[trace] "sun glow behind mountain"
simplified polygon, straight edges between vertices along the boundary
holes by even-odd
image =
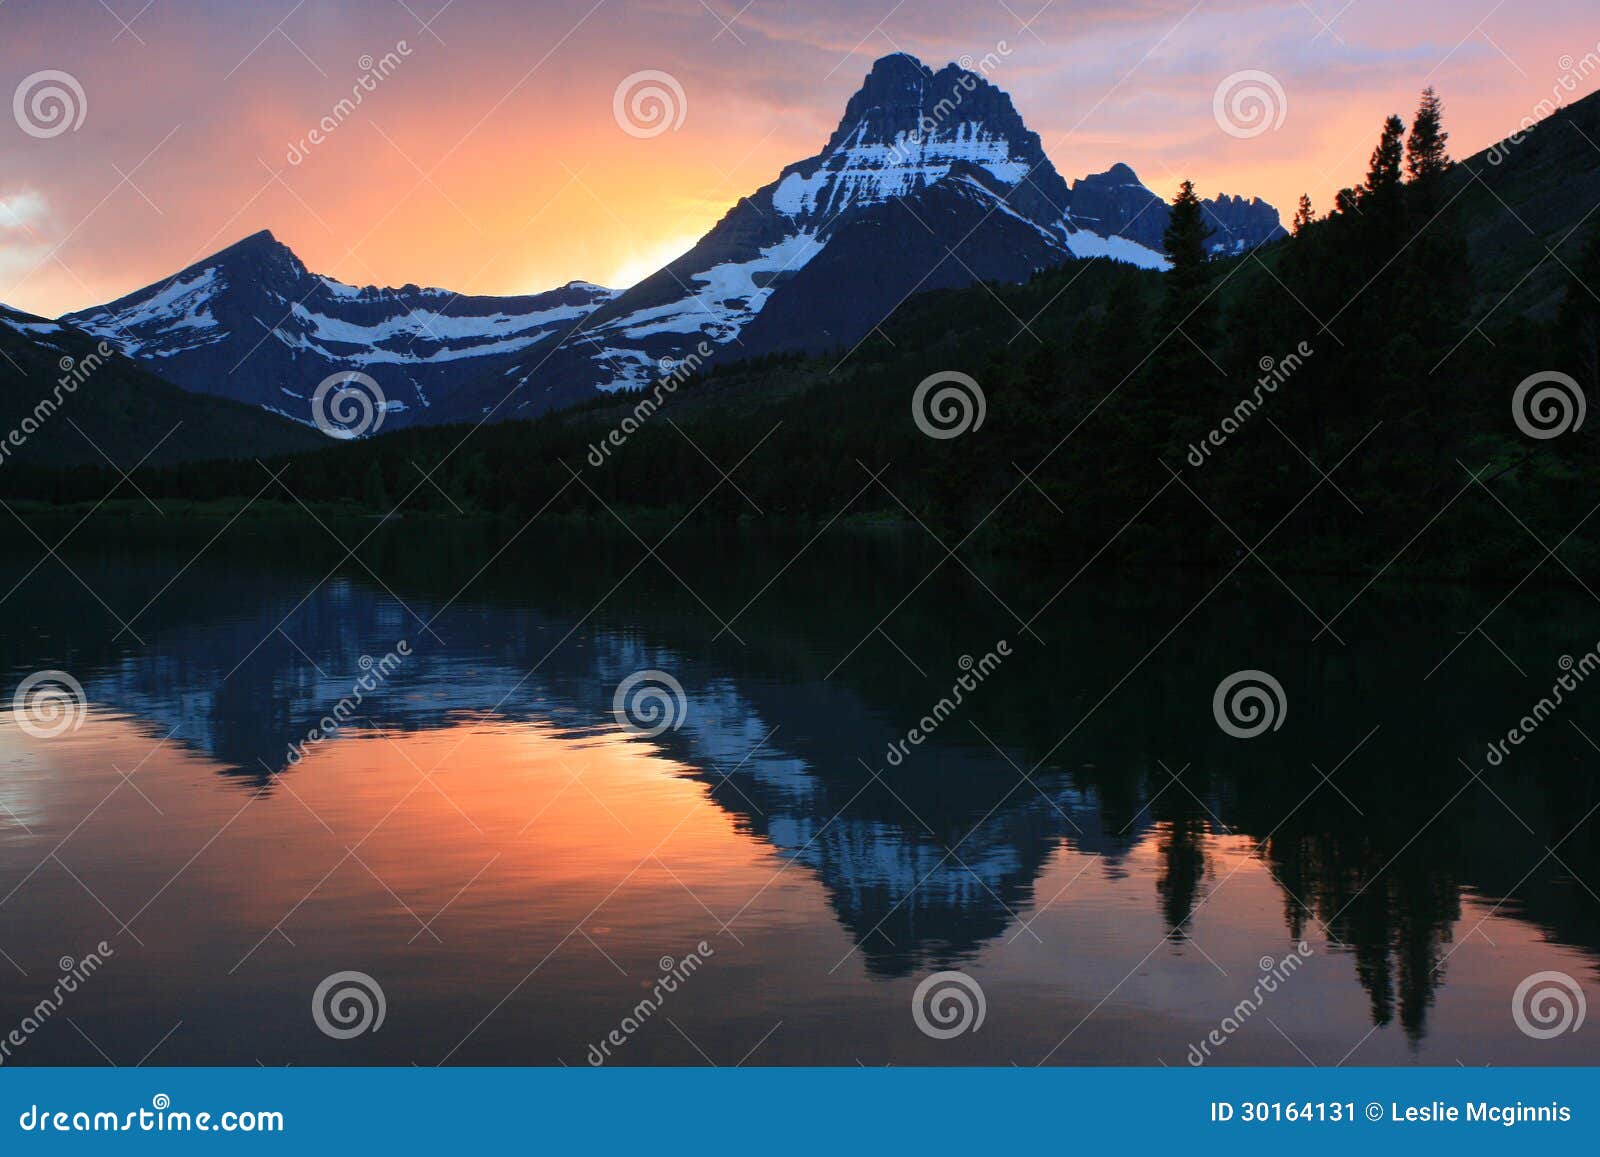
[[[602,284],[619,289],[629,288],[691,249],[699,237],[694,234],[684,234],[652,244],[627,258],[602,280]]]
[[[873,59],[897,45],[930,63],[993,56],[993,80],[1011,94],[1061,172],[1079,176],[1125,160],[1162,196],[1187,174],[1208,194],[1251,192],[1285,209],[1305,190],[1322,206],[1360,167],[1382,114],[1409,108],[1424,81],[1444,91],[1458,154],[1486,146],[1558,85],[1563,57],[1583,56],[1584,0],[1552,0],[1536,22],[1439,0],[1404,0],[1378,7],[1162,0],[1051,5],[1023,30],[1004,7],[910,0],[884,19],[842,1],[707,8],[696,0],[452,4],[308,3],[285,15],[248,6],[154,4],[137,16],[130,37],[92,0],[0,7],[0,71],[9,89],[41,70],[60,69],[81,80],[87,107],[81,128],[43,140],[6,123],[0,134],[0,205],[28,205],[26,214],[0,213],[0,301],[49,316],[112,298],[262,227],[291,238],[311,267],[356,284],[416,281],[480,293],[524,293],[577,279],[625,284],[714,224],[733,200],[819,147]],[[1218,131],[1211,100],[1222,77],[1261,68],[1281,79],[1289,105],[1282,129],[1246,140]],[[628,134],[614,116],[614,96],[624,78],[651,69],[669,74],[682,89],[682,119],[652,138]],[[395,62],[350,111],[339,105],[389,58]],[[1594,89],[1590,74],[1565,100]]]

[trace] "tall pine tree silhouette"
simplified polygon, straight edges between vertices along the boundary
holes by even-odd
[[[1293,220],[1293,234],[1297,236],[1301,235],[1307,227],[1313,223],[1315,219],[1312,203],[1309,195],[1303,193],[1300,197],[1296,213]]]
[[[1451,164],[1446,148],[1449,134],[1442,127],[1442,103],[1435,89],[1430,86],[1423,91],[1406,146],[1406,169],[1408,178],[1414,183],[1425,182],[1444,173]]]
[[[1168,226],[1164,234],[1165,253],[1172,265],[1170,279],[1182,283],[1187,290],[1210,280],[1205,243],[1211,232],[1204,220],[1204,208],[1191,180],[1185,180],[1174,198]]]
[[[1385,120],[1379,141],[1372,154],[1366,179],[1358,193],[1358,206],[1362,214],[1369,222],[1369,240],[1376,249],[1389,250],[1397,242],[1404,227],[1404,207],[1402,199],[1402,169],[1404,157],[1405,124],[1399,116],[1392,115]]]
[[[1163,456],[1175,461],[1183,455],[1165,453],[1185,446],[1199,423],[1200,395],[1216,390],[1225,380],[1211,352],[1217,347],[1218,310],[1210,291],[1212,273],[1206,243],[1211,231],[1204,221],[1204,208],[1191,180],[1185,180],[1174,200],[1163,243],[1170,268],[1164,279],[1164,298],[1155,336],[1159,344],[1149,363],[1147,379],[1157,446],[1164,446]]]

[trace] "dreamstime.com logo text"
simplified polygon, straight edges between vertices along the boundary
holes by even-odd
[[[1292,352],[1276,360],[1269,356],[1263,357],[1258,364],[1262,373],[1249,395],[1239,400],[1228,415],[1200,441],[1189,446],[1186,461],[1195,468],[1203,466],[1215,448],[1221,448],[1261,407],[1267,396],[1273,394],[1297,372],[1315,352],[1308,342],[1301,341]]]
[[[1519,129],[1487,151],[1485,160],[1492,166],[1498,166],[1508,157],[1513,149],[1524,142],[1528,134],[1544,120],[1564,106],[1567,98],[1580,92],[1588,80],[1600,71],[1600,43],[1595,50],[1587,53],[1581,58],[1575,58],[1570,54],[1563,55],[1558,62],[1559,73],[1551,88],[1551,96],[1538,100],[1520,122]]]
[[[961,108],[969,95],[978,90],[982,80],[987,80],[1012,53],[1013,49],[1005,39],[997,41],[995,49],[976,61],[970,54],[963,55],[957,63],[963,71],[957,78],[950,91],[919,117],[916,129],[909,134],[899,134],[889,149],[891,162],[904,163],[916,159],[925,143],[936,134]]]
[[[18,1128],[25,1132],[93,1133],[106,1132],[178,1133],[199,1132],[281,1133],[285,1131],[284,1114],[280,1111],[238,1110],[192,1112],[171,1109],[171,1097],[159,1092],[152,1098],[151,1107],[122,1112],[99,1110],[90,1111],[54,1110],[34,1104],[18,1116]]]
[[[408,42],[403,39],[396,42],[394,49],[375,60],[370,54],[363,54],[357,62],[361,72],[352,86],[350,96],[341,98],[325,116],[300,140],[289,144],[285,159],[292,166],[298,166],[305,160],[313,148],[323,143],[352,115],[368,95],[376,91],[380,83],[394,73],[412,52]]]
[[[1266,998],[1274,993],[1314,954],[1307,942],[1299,941],[1294,952],[1276,960],[1270,955],[1262,957],[1259,962],[1260,975],[1250,994],[1243,999],[1197,1044],[1191,1042],[1186,1058],[1191,1067],[1200,1067],[1211,1057],[1213,1050],[1222,1047],[1265,1004]]]
[[[297,765],[305,756],[306,748],[335,736],[346,722],[353,717],[367,695],[377,690],[412,652],[407,640],[401,639],[393,650],[375,662],[369,655],[362,655],[358,664],[365,673],[354,681],[350,693],[339,700],[330,713],[322,718],[316,727],[308,731],[303,741],[289,743],[286,759],[289,765]]]
[[[19,1024],[0,1039],[0,1065],[4,1064],[62,1008],[67,998],[75,992],[116,953],[106,941],[100,941],[93,950],[76,962],[70,957],[62,957],[58,963],[60,974],[51,991],[41,999],[24,1015]]]
[[[0,464],[4,464],[14,451],[22,448],[27,442],[61,407],[66,397],[71,395],[111,358],[115,352],[108,342],[100,341],[94,350],[79,360],[64,354],[57,364],[62,373],[50,395],[41,398],[19,424],[11,430],[0,444]]]
[[[666,997],[676,992],[716,952],[707,942],[702,940],[679,961],[664,955],[658,962],[660,973],[649,994],[639,1001],[600,1042],[589,1046],[586,1059],[592,1067],[600,1067],[611,1057],[613,1049],[621,1048],[665,1003]]]
[[[900,767],[912,747],[921,745],[961,706],[966,695],[975,691],[1012,653],[1009,642],[1002,638],[994,648],[975,661],[970,655],[963,655],[957,663],[962,672],[953,685],[948,695],[941,697],[918,723],[907,731],[904,738],[892,741],[887,748],[886,760],[890,766]]]
[[[1551,687],[1549,694],[1540,698],[1502,738],[1490,741],[1487,746],[1486,759],[1489,765],[1498,767],[1510,756],[1512,747],[1518,747],[1526,740],[1565,703],[1567,696],[1574,692],[1591,675],[1600,670],[1600,643],[1595,648],[1575,660],[1570,656],[1562,656],[1558,663],[1562,672]]]
[[[675,365],[670,373],[656,381],[647,396],[641,398],[628,415],[600,441],[589,446],[587,460],[591,466],[597,468],[603,465],[614,449],[622,447],[680,386],[696,373],[713,351],[709,343],[701,340],[695,350]]]

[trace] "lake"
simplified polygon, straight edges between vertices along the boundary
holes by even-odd
[[[38,671],[75,681],[0,718],[0,1036],[18,1024],[5,1064],[776,1065],[1594,1064],[1600,1025],[1576,1026],[1576,998],[1600,993],[1599,680],[1580,681],[1600,633],[1596,602],[1552,566],[1516,590],[1269,575],[1249,560],[1228,576],[1101,568],[1047,578],[954,560],[921,531],[820,528],[779,536],[744,530],[633,534],[537,526],[509,542],[511,527],[403,521],[376,530],[354,560],[341,558],[370,524],[182,523],[154,517],[80,528],[57,560],[15,526],[0,571],[6,699]],[[1505,743],[1570,663],[1575,690],[1515,743]]]

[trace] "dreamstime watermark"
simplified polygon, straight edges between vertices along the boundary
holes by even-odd
[[[388,404],[382,388],[373,377],[361,371],[342,371],[329,375],[318,384],[311,398],[311,410],[314,425],[327,436],[342,440],[353,440],[377,432],[383,422]]]
[[[36,739],[50,739],[81,727],[87,714],[87,696],[81,684],[70,672],[54,669],[33,672],[21,681],[13,695],[12,716],[18,728]]]
[[[58,367],[62,372],[49,396],[41,398],[19,424],[11,430],[0,444],[0,464],[4,463],[14,451],[22,448],[27,442],[61,407],[66,397],[75,394],[79,387],[114,356],[115,351],[109,343],[102,340],[90,353],[79,359],[64,354],[58,361]]]
[[[688,101],[683,87],[675,77],[665,71],[646,69],[627,75],[616,87],[613,97],[613,113],[617,124],[626,133],[640,139],[654,138],[670,130],[676,132],[682,125],[687,115]]]
[[[356,61],[361,72],[352,86],[350,96],[341,98],[325,116],[304,136],[288,145],[286,160],[292,166],[298,166],[305,160],[313,148],[325,142],[360,106],[368,95],[376,91],[380,83],[394,73],[413,51],[405,39],[397,40],[393,49],[375,60],[371,54],[364,54]]]
[[[122,1112],[102,1110],[55,1111],[32,1104],[18,1116],[18,1127],[25,1132],[97,1133],[104,1132],[182,1133],[195,1132],[266,1132],[281,1133],[285,1131],[285,1120],[282,1111],[228,1110],[222,1112],[171,1110],[171,1096],[158,1092],[151,1100],[151,1107]]]
[[[340,1040],[350,1039],[368,1032],[378,1032],[386,1017],[386,998],[381,986],[375,978],[363,972],[348,970],[334,973],[324,978],[316,987],[311,1000],[312,1017],[317,1028],[328,1037]]]
[[[959,970],[947,970],[930,974],[917,985],[912,998],[912,1018],[917,1028],[931,1039],[946,1040],[980,1029],[986,1017],[987,1005],[985,994],[975,978]]]
[[[1511,1004],[1513,1021],[1523,1034],[1534,1039],[1550,1039],[1568,1032],[1576,1033],[1582,1026],[1586,1017],[1587,1005],[1583,989],[1573,977],[1560,971],[1541,971],[1524,978],[1515,989]]]
[[[687,698],[681,683],[670,673],[655,668],[632,673],[619,684],[614,693],[612,711],[617,723],[624,731],[642,738],[652,738],[681,727],[687,712]]]
[[[1491,766],[1499,766],[1510,756],[1510,748],[1519,746],[1526,740],[1564,704],[1567,695],[1575,691],[1592,674],[1600,670],[1600,644],[1575,660],[1567,654],[1560,658],[1558,665],[1563,672],[1552,686],[1549,695],[1541,697],[1501,739],[1490,741],[1487,748],[1486,759]]]
[[[1566,105],[1566,98],[1579,92],[1587,81],[1600,71],[1600,43],[1594,50],[1586,53],[1582,58],[1575,58],[1570,54],[1563,54],[1556,63],[1560,72],[1552,85],[1550,97],[1542,98],[1531,106],[1529,113],[1520,120],[1518,130],[1488,149],[1485,158],[1491,166],[1499,166],[1510,154],[1512,149],[1524,142],[1528,134],[1543,121]]]
[[[103,966],[106,960],[116,954],[107,942],[102,940],[96,945],[94,950],[77,960],[65,955],[57,962],[60,974],[50,993],[42,998],[24,1015],[19,1024],[0,1039],[0,1065],[4,1064],[63,1007],[66,997],[76,993],[81,985]]]
[[[1308,342],[1302,341],[1291,352],[1276,360],[1269,356],[1263,357],[1257,365],[1262,372],[1250,394],[1237,402],[1230,413],[1198,443],[1191,443],[1188,449],[1187,460],[1191,466],[1198,468],[1205,464],[1213,449],[1222,447],[1261,407],[1267,395],[1273,394],[1296,373],[1315,352]]]
[[[670,372],[656,381],[646,397],[642,398],[628,415],[602,439],[588,447],[587,461],[595,468],[602,466],[615,448],[621,448],[681,385],[696,373],[713,352],[711,345],[702,339],[693,351],[680,361],[671,365]],[[661,368],[666,371],[668,367],[664,359]]]
[[[586,1058],[592,1067],[600,1067],[610,1058],[614,1049],[621,1048],[666,1003],[666,997],[676,992],[716,952],[707,942],[702,939],[693,950],[677,961],[672,956],[664,956],[658,961],[659,975],[649,994],[642,998],[600,1042],[590,1044]]]
[[[978,90],[982,82],[988,79],[1014,51],[1007,41],[998,40],[994,49],[976,60],[971,54],[963,54],[957,62],[962,71],[948,93],[919,116],[917,126],[911,133],[898,135],[889,150],[893,160],[904,162],[915,159],[919,151],[963,106],[968,96]]]
[[[1251,69],[1231,73],[1219,83],[1213,94],[1213,113],[1217,124],[1228,135],[1241,139],[1249,139],[1282,128],[1288,112],[1288,98],[1280,82],[1269,72]]]
[[[55,138],[69,131],[76,131],[83,125],[87,112],[87,97],[82,85],[72,74],[57,69],[47,69],[30,74],[18,84],[13,97],[13,113],[17,124],[27,135],[41,139]]]
[[[921,745],[950,717],[963,702],[966,695],[975,691],[1012,653],[1009,642],[1003,639],[976,661],[969,655],[963,655],[957,663],[963,673],[952,686],[949,694],[941,698],[906,734],[904,738],[892,741],[887,748],[886,761],[890,766],[899,767],[913,747]]]
[[[1287,702],[1283,687],[1275,677],[1264,671],[1248,669],[1236,672],[1220,682],[1213,695],[1213,714],[1218,725],[1226,734],[1239,739],[1254,739],[1269,730],[1278,731],[1287,715]]]
[[[394,649],[375,661],[368,655],[362,655],[357,663],[365,673],[353,682],[350,693],[339,700],[330,713],[322,717],[317,726],[308,731],[303,741],[289,743],[286,760],[291,767],[303,761],[308,747],[334,737],[346,722],[353,717],[367,695],[377,690],[412,652],[408,640],[401,639]]]
[[[1302,940],[1296,946],[1295,951],[1278,960],[1268,954],[1260,958],[1258,965],[1260,974],[1250,994],[1236,1004],[1224,1018],[1198,1044],[1190,1043],[1186,1058],[1191,1067],[1200,1067],[1212,1054],[1212,1050],[1223,1046],[1266,1003],[1266,997],[1276,992],[1314,953],[1308,943]]]
[[[941,371],[924,378],[914,390],[911,406],[913,419],[917,427],[924,435],[937,440],[950,440],[981,428],[986,416],[986,397],[979,383],[968,374],[957,371]]]
[[[1523,380],[1512,394],[1512,416],[1518,428],[1526,436],[1539,440],[1549,440],[1581,428],[1586,415],[1586,396],[1580,384],[1570,375],[1554,370],[1536,373]]]

